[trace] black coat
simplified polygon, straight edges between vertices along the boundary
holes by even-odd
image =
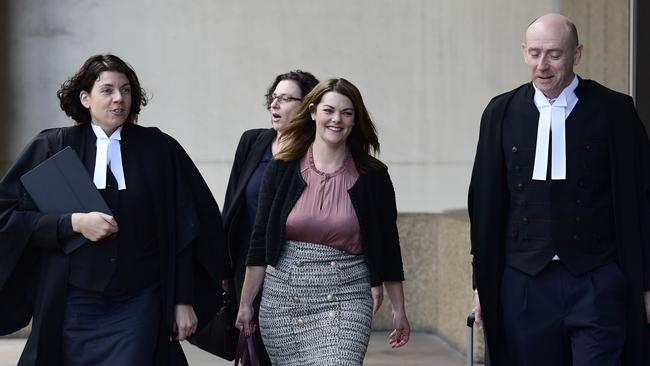
[[[20,360],[19,365],[56,365],[60,357],[62,321],[69,267],[69,257],[60,250],[34,246],[33,240],[56,240],[57,220],[38,211],[19,181],[20,176],[65,147],[71,145],[92,176],[94,166],[94,149],[88,147],[95,144],[96,138],[89,125],[46,130],[39,134],[20,155],[0,183],[0,299],[0,334],[6,334],[26,326],[33,315],[32,330]],[[187,364],[178,341],[169,342],[173,325],[177,275],[175,270],[177,254],[191,249],[193,256],[194,309],[199,319],[199,328],[217,312],[220,301],[220,282],[223,276],[222,267],[216,264],[223,262],[224,251],[222,225],[218,207],[205,182],[187,154],[174,139],[155,128],[146,128],[131,124],[125,124],[122,131],[121,149],[129,149],[131,157],[137,157],[137,164],[152,196],[156,240],[160,246],[162,315],[155,365]],[[84,151],[93,151],[89,157]]]
[[[394,189],[387,170],[384,166],[383,168],[369,168],[366,172],[361,172],[357,181],[348,191],[360,226],[360,237],[363,251],[370,274],[371,286],[377,286],[386,281],[404,281],[403,267],[396,220],[397,214]],[[263,179],[260,194],[258,211],[246,265],[254,266],[275,265],[285,241],[286,224],[288,216],[306,186],[299,169],[300,160],[289,162],[271,160]]]
[[[627,313],[627,335],[623,358],[624,365],[647,365],[650,361],[650,338],[646,323],[643,299],[643,290],[650,287],[650,214],[650,148],[647,135],[636,113],[632,99],[628,96],[610,90],[593,81],[581,79],[575,92],[580,100],[575,108],[586,108],[594,113],[602,113],[607,116],[609,127],[610,165],[618,263],[625,274],[628,286]],[[505,255],[505,230],[510,198],[507,182],[502,141],[502,128],[505,111],[511,103],[528,103],[534,108],[532,84],[528,83],[495,98],[489,103],[482,116],[479,139],[468,196],[468,206],[471,223],[471,236],[475,284],[478,288],[484,320],[487,345],[490,352],[490,359],[493,365],[510,365],[505,348],[499,294]]]
[[[227,276],[232,277],[237,261],[237,256],[241,245],[239,235],[239,226],[242,214],[246,214],[244,206],[246,187],[250,178],[264,155],[264,153],[270,146],[277,133],[272,127],[268,129],[254,129],[245,131],[242,135],[237,147],[226,192],[223,208],[223,221],[228,255],[225,265],[227,269]]]

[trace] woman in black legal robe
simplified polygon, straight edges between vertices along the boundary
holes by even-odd
[[[117,56],[97,55],[88,59],[75,75],[63,83],[57,94],[63,111],[76,122],[74,126],[46,130],[40,133],[19,156],[0,184],[0,334],[11,332],[27,324],[33,315],[32,330],[20,360],[21,365],[61,364],[68,365],[144,365],[187,364],[178,342],[192,335],[200,325],[211,318],[218,307],[218,289],[223,270],[214,264],[223,262],[222,232],[218,207],[200,174],[181,146],[172,138],[157,129],[138,126],[136,122],[141,107],[148,103],[134,70]],[[78,155],[113,214],[72,212],[60,216],[40,213],[20,183],[21,175],[67,146],[71,146]],[[67,239],[81,235],[89,242],[69,254],[64,254],[60,246]]]

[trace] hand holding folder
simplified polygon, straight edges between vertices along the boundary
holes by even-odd
[[[22,176],[21,181],[26,190],[40,211],[47,214],[85,213],[96,211],[111,215],[111,211],[94,184],[91,178],[75,152],[70,147],[66,147]],[[66,254],[70,253],[86,243],[87,239],[80,235],[66,240],[63,244],[63,250]]]

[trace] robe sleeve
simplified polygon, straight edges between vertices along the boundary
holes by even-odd
[[[47,215],[39,212],[20,181],[20,177],[60,149],[61,139],[60,129],[44,130],[26,147],[13,164],[0,182],[0,288],[2,288],[14,269],[22,254],[27,246],[54,248],[60,248],[58,236],[59,221],[60,215]]]
[[[192,304],[197,305],[197,301],[206,296],[195,296],[207,286],[214,290],[220,289],[220,282],[223,278],[224,268],[225,247],[222,222],[219,208],[209,188],[192,160],[179,143],[169,136],[165,136],[171,148],[175,167],[175,215],[176,236],[174,245],[176,258],[175,289],[175,297],[174,301],[178,304]]]
[[[632,109],[635,111],[634,114],[637,143],[639,147],[640,165],[639,169],[641,185],[640,216],[641,240],[641,247],[643,255],[643,285],[645,290],[650,290],[650,144],[647,133],[632,104]]]

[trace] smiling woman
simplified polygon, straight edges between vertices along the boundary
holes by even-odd
[[[88,59],[76,74],[63,83],[57,94],[63,111],[75,120],[75,126],[42,131],[21,154],[0,183],[0,272],[0,293],[5,311],[0,312],[0,333],[10,332],[26,325],[33,316],[32,331],[19,364],[33,364],[26,360],[38,360],[36,365],[56,360],[65,365],[146,365],[185,364],[179,342],[193,334],[199,325],[212,318],[218,307],[218,285],[224,269],[214,263],[223,263],[223,244],[219,210],[207,186],[189,157],[176,141],[156,128],[145,128],[135,124],[141,107],[148,101],[133,69],[115,55],[97,55]],[[109,207],[112,215],[98,212],[69,212],[53,214],[39,211],[20,182],[20,176],[67,146],[72,147]],[[87,243],[70,253],[64,253],[62,247],[65,240],[84,237]],[[40,263],[35,271],[31,263]]]
[[[410,329],[404,306],[402,261],[396,222],[397,212],[393,187],[386,166],[372,155],[379,150],[378,137],[358,89],[346,79],[331,79],[319,83],[304,98],[282,135],[282,149],[269,164],[261,186],[258,210],[246,262],[247,266],[236,325],[245,333],[255,332],[253,300],[264,283],[259,313],[260,331],[271,360],[276,365],[336,364],[362,365],[370,336],[372,316],[380,308],[384,286],[392,302],[394,329],[388,339],[392,347],[400,347],[409,341]]]

